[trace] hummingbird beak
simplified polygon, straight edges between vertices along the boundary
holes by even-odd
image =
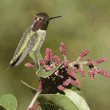
[[[62,17],[60,16],[55,16],[57,17],[52,17],[48,19],[50,20],[56,18]]]

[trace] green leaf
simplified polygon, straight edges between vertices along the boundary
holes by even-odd
[[[84,95],[79,87],[75,85],[72,85],[72,86],[71,90],[75,92],[83,98],[85,99]]]
[[[6,110],[1,104],[0,106],[0,110]]]
[[[43,109],[41,110],[62,110],[60,109],[59,108],[59,107],[53,105],[47,104],[43,104],[39,106]]]
[[[62,63],[52,70],[47,72],[42,71],[44,70],[38,69],[39,70],[35,73],[40,77],[46,78],[49,77],[51,75],[63,65],[65,61],[62,62]]]
[[[83,96],[82,92],[77,89],[74,91],[75,90],[65,89],[64,92],[65,92],[65,96],[69,98],[79,109],[80,110],[90,110],[89,105],[88,107],[87,103],[83,97]]]
[[[42,110],[46,110],[47,107],[49,109],[47,110],[52,110],[51,107],[52,106],[54,105],[55,107],[59,107],[55,110],[59,110],[57,109],[60,108],[60,110],[79,110],[75,104],[67,97],[65,95],[57,94],[43,94],[39,95],[39,96],[37,100],[41,103],[44,103],[40,106],[43,107],[45,106],[45,109]],[[49,105],[50,107],[48,107]]]
[[[7,95],[2,95],[0,98],[0,105],[2,105],[5,109],[10,110],[16,110],[17,106],[17,101],[15,97],[11,94],[5,94]]]
[[[40,103],[44,103],[40,106],[44,109],[42,110],[45,110],[50,106],[50,107],[52,106],[57,107],[59,107],[55,109],[58,110],[90,110],[89,106],[88,106],[84,96],[80,88],[76,86],[73,86],[70,91],[70,89],[66,89],[62,92],[65,92],[65,95],[59,94],[60,93],[54,94],[43,94],[39,95],[38,100]]]

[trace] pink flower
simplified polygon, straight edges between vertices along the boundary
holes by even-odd
[[[106,77],[110,77],[110,73],[109,75],[106,71],[104,75]]]
[[[89,52],[89,49],[86,50],[80,54],[81,59],[82,58],[86,56]]]
[[[93,72],[92,71],[88,71],[89,75],[91,80],[94,81]]]
[[[93,72],[96,76],[97,75],[97,71],[95,67],[92,71],[92,74]]]
[[[104,75],[106,77],[110,77],[110,75],[106,72],[103,70],[101,69],[99,70],[100,74]]]
[[[40,65],[44,65],[44,61],[41,59],[39,60],[40,64]]]
[[[92,74],[90,77],[91,81],[94,81],[94,78]]]
[[[100,68],[97,67],[97,73],[100,73]]]
[[[25,66],[28,67],[33,67],[33,64],[31,63],[26,63]]]
[[[54,56],[52,50],[50,50],[50,61],[53,62],[54,62]]]
[[[51,68],[49,65],[45,65],[45,70],[48,71],[53,70],[55,68]]]
[[[49,56],[45,56],[44,58],[44,62],[47,63],[48,63],[49,59]]]
[[[55,64],[55,66],[59,66],[57,65],[61,64],[61,61],[59,57],[55,55],[54,58],[56,59]]]
[[[61,85],[57,86],[57,88],[61,90],[65,90],[65,88]]]
[[[66,79],[68,80],[64,81],[62,85],[67,86],[71,83],[72,79]]]
[[[76,74],[70,70],[68,69],[66,69],[68,75],[69,75],[74,78],[75,78],[75,76]]]
[[[60,51],[62,53],[62,57],[63,56],[67,54],[65,46],[63,42],[59,43],[61,44]]]
[[[71,69],[76,73],[78,73],[78,71],[77,67],[75,67]]]
[[[97,64],[105,61],[105,58],[101,58],[94,61],[97,63]]]
[[[64,77],[65,76],[61,76],[62,80]]]
[[[81,86],[81,83],[79,81],[71,80],[71,84],[74,84],[78,86]]]
[[[49,59],[49,55],[50,49],[48,48],[46,48],[44,60],[45,63],[48,63]]]
[[[104,75],[105,71],[101,69],[100,68],[100,72],[99,70],[100,74]]]
[[[65,81],[64,81],[62,85],[67,86],[70,84],[74,84],[78,86],[81,86],[81,84],[78,80],[68,79]]]
[[[68,66],[70,62],[68,59],[64,64],[64,67],[68,67]]]
[[[82,68],[80,71],[80,75],[84,77],[85,76],[84,71]]]
[[[94,65],[94,62],[92,61],[88,61],[88,64],[86,65]]]

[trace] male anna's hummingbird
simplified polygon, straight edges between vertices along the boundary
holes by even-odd
[[[50,20],[54,18],[58,18],[62,16],[58,16],[49,18],[49,16],[45,13],[43,12],[41,13],[36,14],[36,16],[33,21],[32,25],[26,30],[27,31],[23,33],[23,36],[20,41],[18,45],[14,55],[11,61],[8,66],[8,68],[17,66],[24,60],[26,56],[30,54],[31,52],[35,52],[40,51],[40,49],[42,46],[45,40],[46,34],[46,30]]]

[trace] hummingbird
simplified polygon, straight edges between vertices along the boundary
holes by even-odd
[[[50,17],[49,19],[49,17],[46,13],[42,12],[34,15],[37,15],[34,18],[32,25],[24,32],[22,37],[17,47],[13,57],[11,61],[8,66],[7,70],[11,67],[15,67],[19,65],[26,57],[27,56],[33,52],[41,51],[40,50],[45,40],[46,36],[46,31],[50,20],[52,20],[52,19],[61,17],[62,16]]]

